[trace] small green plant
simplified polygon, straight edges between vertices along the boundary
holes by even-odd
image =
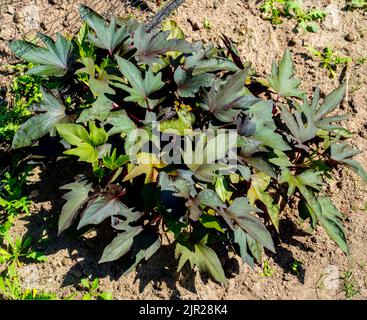
[[[341,285],[341,289],[345,294],[345,298],[347,299],[351,299],[357,295],[361,293],[354,275],[352,271],[346,271],[341,278],[342,282]]]
[[[268,260],[264,260],[263,265],[263,271],[261,275],[267,277],[271,277],[273,275],[274,271],[274,270],[270,265]]]
[[[36,75],[29,74],[26,72],[34,67],[33,63],[23,64],[22,63],[9,67],[12,69],[18,74],[14,79],[12,83],[10,92],[13,94],[14,100],[14,105],[23,105],[26,110],[33,105],[39,103],[42,99],[42,95],[40,90],[42,78]]]
[[[363,56],[359,58],[358,58],[356,62],[357,65],[364,65],[367,61],[367,56]]]
[[[14,79],[11,85],[10,92],[11,98],[9,102],[3,101],[0,105],[0,140],[7,141],[11,140],[13,137],[15,132],[24,121],[31,116],[31,106],[41,101],[42,95],[40,91],[41,80],[40,76],[30,75],[25,72],[33,67],[32,63],[25,64],[21,63],[10,67],[17,75]]]
[[[284,18],[295,19],[297,23],[296,29],[311,32],[318,32],[318,25],[314,22],[323,20],[327,15],[325,11],[317,9],[307,10],[303,9],[303,0],[265,0],[260,9],[263,14],[263,18],[270,21],[275,25],[282,24]]]
[[[282,24],[283,22],[283,18],[285,15],[283,8],[284,1],[280,0],[267,0],[261,5],[260,9],[263,14],[263,18],[266,20],[271,21],[272,24],[277,25]]]
[[[362,9],[366,10],[367,8],[367,0],[347,0],[347,6],[349,10]]]
[[[83,296],[82,300],[91,300],[95,299],[100,300],[112,300],[112,294],[108,292],[104,292],[100,293],[98,291],[99,284],[99,280],[100,279],[96,278],[92,281],[87,280],[89,279],[81,279],[81,284],[83,288],[83,289],[87,291]]]
[[[294,275],[299,276],[301,275],[302,263],[301,261],[295,260],[290,264],[291,271]]]
[[[32,238],[28,237],[24,239],[20,239],[20,238],[13,240],[8,231],[2,235],[4,240],[2,246],[0,249],[0,264],[8,268],[9,266],[14,267],[21,265],[21,259],[30,259],[37,262],[43,262],[47,261],[47,257],[43,254],[37,251],[34,251],[30,246],[32,242]]]
[[[338,66],[346,66],[352,62],[352,59],[349,57],[344,57],[340,56],[336,53],[329,47],[324,48],[322,51],[319,51],[314,48],[310,47],[309,49],[310,53],[314,55],[315,57],[319,59],[320,63],[320,66],[328,71],[329,73],[330,78],[332,78],[336,77],[337,73],[336,73]]]
[[[207,18],[204,18],[204,20],[203,25],[205,29],[210,30],[213,28],[212,22]]]
[[[41,292],[36,289],[23,289],[20,283],[19,276],[15,273],[15,274],[6,276],[0,275],[0,297],[6,300],[58,300],[57,296],[52,293]]]
[[[24,189],[27,183],[27,178],[30,176],[31,166],[26,166],[23,170],[15,167],[17,166],[13,163],[7,171],[3,171],[0,175],[0,244],[3,237],[3,235],[9,230],[13,223],[15,217],[20,213],[30,214],[29,210],[30,202],[27,196],[23,196]]]

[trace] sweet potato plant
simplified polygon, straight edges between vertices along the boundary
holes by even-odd
[[[330,178],[334,168],[343,165],[353,170],[367,182],[367,173],[352,157],[361,152],[353,148],[345,141],[353,135],[339,124],[346,116],[335,115],[335,111],[343,99],[346,89],[345,83],[321,99],[317,88],[311,98],[300,89],[300,81],[295,76],[291,53],[287,50],[279,63],[273,62],[271,75],[264,81],[259,81],[249,63],[244,64],[231,40],[223,35],[224,48],[186,41],[182,32],[173,21],[164,23],[162,28],[148,32],[145,25],[133,20],[117,18],[107,21],[86,6],[80,6],[80,13],[84,23],[77,35],[71,39],[57,33],[55,41],[40,33],[44,47],[20,40],[13,41],[10,46],[16,56],[35,65],[28,73],[45,78],[42,90],[43,101],[30,119],[23,123],[15,135],[12,144],[13,149],[35,146],[41,137],[52,136],[63,144],[64,152],[59,157],[72,157],[90,167],[88,173],[63,186],[65,203],[59,218],[59,234],[76,223],[78,228],[89,229],[110,219],[114,239],[104,250],[99,261],[103,263],[119,259],[125,272],[131,271],[168,242],[174,244],[179,270],[187,263],[209,274],[218,282],[225,282],[226,278],[220,259],[234,253],[251,266],[260,261],[263,250],[276,251],[272,238],[279,232],[280,203],[297,200],[300,219],[308,219],[313,229],[320,225],[344,253],[348,254],[348,246],[342,223],[343,217],[325,193],[326,178]]]

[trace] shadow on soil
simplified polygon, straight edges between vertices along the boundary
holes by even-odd
[[[24,237],[30,236],[34,239],[41,239],[39,243],[33,246],[34,250],[40,251],[47,255],[51,255],[66,249],[68,258],[61,261],[69,269],[61,286],[76,286],[80,283],[80,279],[87,277],[92,279],[108,277],[112,280],[117,280],[123,276],[123,271],[121,267],[122,259],[112,263],[98,264],[98,259],[101,255],[105,246],[111,242],[114,236],[111,232],[109,221],[101,224],[93,237],[87,236],[85,230],[77,231],[74,225],[61,235],[57,235],[58,216],[64,202],[61,197],[66,192],[58,190],[60,186],[74,181],[73,177],[83,169],[78,162],[72,163],[67,159],[48,163],[39,176],[39,180],[31,185],[31,190],[39,190],[39,195],[33,201],[37,213],[23,218],[26,223],[27,232]],[[136,272],[135,281],[139,280],[139,289],[141,293],[150,282],[154,288],[159,288],[163,282],[172,290],[171,299],[179,299],[179,292],[176,288],[177,280],[182,287],[196,294],[194,282],[195,273],[188,268],[183,268],[181,275],[176,272],[177,264],[175,259],[173,246],[163,246],[154,256],[149,259],[149,263],[142,263]],[[202,281],[208,281],[207,277],[203,274]],[[47,239],[42,238],[47,233]]]
[[[294,238],[297,237],[305,237],[310,236],[310,234],[300,229],[294,222],[289,219],[282,219],[279,226],[281,238],[278,239],[278,243],[286,244],[288,246],[296,247],[302,251],[307,252],[313,252],[315,250]],[[284,246],[279,246],[279,244],[276,248],[276,252],[275,254],[271,252],[267,251],[268,256],[272,257],[275,263],[279,265],[283,269],[285,273],[289,273],[297,276],[298,279],[303,285],[305,280],[305,270],[302,265],[298,265],[297,269],[295,271],[292,267],[297,261],[292,252]]]
[[[81,172],[81,168],[77,161],[70,165],[70,159],[49,163],[40,174],[40,180],[31,185],[33,190],[39,190],[39,196],[33,200],[37,213],[25,218],[27,231],[25,237],[30,236],[34,239],[43,239],[43,235],[48,234],[47,240],[41,240],[39,244],[34,245],[34,249],[41,251],[48,256],[66,249],[68,253],[66,259],[61,259],[64,267],[70,268],[64,277],[63,286],[76,286],[80,283],[80,279],[86,277],[93,279],[97,277],[102,278],[108,277],[112,280],[117,280],[124,275],[121,266],[122,259],[112,263],[98,264],[98,259],[101,255],[105,246],[110,243],[113,237],[108,221],[100,226],[92,238],[81,232],[78,232],[72,227],[61,235],[57,236],[57,226],[59,213],[64,202],[61,198],[64,192],[59,190],[60,186],[72,182],[76,173]],[[187,264],[182,270],[181,275],[177,273],[177,262],[174,256],[174,247],[170,245],[161,248],[154,256],[150,258],[149,263],[143,263],[136,271],[135,281],[139,280],[139,289],[142,293],[149,283],[158,290],[164,282],[172,291],[171,299],[180,299],[180,295],[175,284],[179,283],[184,289],[196,294],[195,281],[195,274]],[[302,236],[307,235],[290,220],[282,220],[280,226],[282,237],[280,242],[308,251],[312,250],[292,237],[286,235]],[[278,246],[276,254],[267,252],[285,272],[292,273],[291,265],[295,260],[293,254],[285,248]],[[240,267],[236,259],[231,259],[224,262],[224,268],[228,277],[232,277],[239,273]],[[304,270],[301,266],[297,275],[300,282],[304,283]],[[209,279],[205,274],[200,275],[205,284]],[[44,206],[45,202],[49,201],[50,205]]]

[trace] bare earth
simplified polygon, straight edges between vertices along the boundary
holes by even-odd
[[[30,235],[37,239],[45,239],[42,248],[50,259],[46,263],[22,265],[21,272],[25,286],[56,292],[61,296],[76,292],[80,277],[100,277],[101,290],[112,292],[115,299],[345,299],[345,294],[341,290],[343,273],[352,270],[359,292],[354,299],[367,299],[367,213],[365,209],[367,201],[367,188],[353,172],[346,170],[334,172],[334,179],[329,181],[328,190],[336,206],[344,213],[347,236],[351,251],[350,257],[346,257],[320,228],[313,234],[297,220],[296,208],[287,208],[281,217],[279,242],[276,255],[267,253],[266,259],[274,271],[271,277],[263,277],[261,265],[252,270],[235,257],[230,265],[225,266],[227,273],[232,275],[227,284],[220,286],[204,276],[185,267],[181,274],[177,274],[173,248],[163,248],[137,271],[121,277],[118,264],[97,265],[97,261],[105,244],[103,237],[92,233],[76,240],[69,234],[57,237],[56,233],[57,219],[63,202],[58,187],[70,181],[74,170],[59,162],[44,169],[40,166],[36,168],[30,182],[29,191],[33,194],[32,215],[19,220],[13,230],[16,235]],[[325,95],[341,83],[339,78],[329,79],[327,71],[318,67],[318,63],[310,58],[308,47],[312,46],[319,49],[329,46],[343,56],[350,56],[354,61],[347,72],[348,94],[341,108],[343,113],[350,115],[350,119],[343,124],[356,135],[351,143],[357,148],[364,151],[357,159],[367,168],[367,63],[356,65],[357,58],[367,57],[367,11],[342,11],[346,1],[305,1],[336,13],[327,19],[316,34],[312,33],[297,35],[293,32],[294,21],[287,21],[282,25],[275,28],[269,22],[262,20],[255,0],[188,0],[172,17],[182,27],[189,38],[193,40],[203,39],[207,42],[220,42],[221,33],[225,34],[237,42],[242,57],[251,62],[259,74],[265,76],[270,73],[272,59],[279,59],[287,47],[291,50],[296,63],[297,75],[302,81],[302,88],[310,93],[318,84]],[[21,34],[22,24],[13,19],[14,12],[1,12],[0,43],[0,47],[15,35]],[[73,16],[75,1],[36,1],[39,5],[44,6],[47,16]],[[295,259],[303,263],[299,275],[291,274],[290,265]],[[107,1],[83,1],[97,8],[106,8]],[[206,17],[212,22],[213,28],[209,31],[202,26]],[[63,28],[71,33],[76,24],[65,22]],[[43,31],[59,29],[55,24],[48,25],[46,20]],[[153,0],[148,2],[153,12],[157,10]],[[136,14],[144,19],[152,13]],[[119,15],[127,14],[120,10]]]

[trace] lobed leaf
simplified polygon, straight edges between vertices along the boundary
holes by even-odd
[[[38,65],[29,70],[28,74],[43,76],[49,76],[62,77],[67,73],[73,47],[71,41],[65,39],[61,34],[57,33],[55,42],[45,34],[39,33],[38,35],[46,46],[46,48],[38,46],[29,42],[22,40],[13,40],[10,44],[10,48],[14,53],[14,54],[20,58]]]
[[[313,139],[317,136],[319,128],[331,132],[336,132],[343,129],[341,126],[333,125],[332,122],[344,120],[347,117],[341,116],[324,117],[328,114],[336,109],[336,108],[341,102],[344,97],[346,89],[346,82],[339,87],[325,97],[323,103],[319,106],[320,94],[320,89],[316,88],[313,98],[312,104],[310,105],[306,97],[304,97],[303,105],[296,104],[292,114],[286,106],[282,105],[280,107],[282,112],[281,114],[281,118],[291,132],[293,138],[298,144],[297,146],[307,150],[309,148],[302,144]]]
[[[209,274],[217,281],[221,283],[227,282],[224,272],[219,259],[215,252],[207,246],[207,236],[205,236],[199,243],[195,244],[193,250],[192,250],[186,246],[179,243],[176,244],[176,249],[175,254],[177,259],[180,258],[179,262],[178,271],[179,272],[187,261],[190,263],[191,267],[197,266],[201,272],[205,272]]]
[[[180,39],[168,39],[170,35],[170,31],[161,31],[155,30],[151,32],[147,32],[145,27],[142,23],[137,29],[134,34],[133,41],[134,39],[134,45],[136,49],[135,57],[139,63],[148,65],[151,67],[155,64],[164,64],[161,55],[171,51],[176,51],[184,53],[190,53],[196,50],[196,45],[191,44],[184,40]]]
[[[283,97],[301,97],[304,93],[298,89],[300,84],[300,80],[295,78],[294,75],[295,72],[290,51],[287,49],[278,65],[273,60],[272,71],[272,76],[267,78],[270,85],[275,91],[279,95]]]
[[[70,122],[70,117],[65,114],[66,110],[63,104],[57,99],[52,95],[41,89],[43,97],[43,101],[40,107],[47,112],[34,116],[22,124],[15,134],[12,143],[12,148],[16,149],[28,146],[30,146],[34,140],[36,140],[44,136],[49,133],[52,136],[54,136],[56,131],[56,125],[60,123],[66,123]]]
[[[366,171],[358,161],[351,159],[353,157],[361,153],[361,151],[359,150],[354,149],[349,145],[345,143],[336,143],[331,145],[331,157],[332,159],[348,166],[349,167],[359,175],[366,184],[367,182],[367,173]]]
[[[259,201],[265,205],[268,214],[275,228],[279,233],[279,208],[278,204],[276,204],[274,200],[267,190],[271,180],[271,177],[266,174],[262,172],[259,172],[251,176],[251,186],[247,192],[247,196],[251,204],[254,205],[256,201]]]
[[[79,10],[81,18],[94,30],[95,36],[89,33],[88,34],[88,38],[91,43],[100,48],[108,50],[111,56],[117,47],[118,48],[125,41],[129,38],[130,34],[126,25],[121,26],[123,27],[118,27],[114,17],[108,25],[106,22],[101,16],[88,7],[84,5],[80,5]]]
[[[262,212],[260,209],[250,206],[248,199],[244,197],[240,197],[235,199],[231,205],[226,211],[227,214],[237,222],[240,227],[246,231],[252,238],[256,240],[266,248],[275,253],[275,250],[272,238],[269,232],[259,218],[255,217],[256,216],[249,214],[252,212]]]
[[[130,213],[129,209],[118,199],[111,196],[100,196],[92,201],[83,213],[80,221],[78,227],[78,229],[90,224],[99,224],[103,221],[108,217],[119,215],[123,216],[127,213]]]
[[[67,201],[64,205],[61,211],[58,224],[58,234],[60,234],[71,225],[75,218],[82,205],[87,201],[89,193],[91,192],[92,188],[91,184],[88,184],[86,181],[76,182],[64,185],[59,188],[65,190],[70,190],[70,192],[66,193],[62,198]]]
[[[127,101],[134,102],[138,103],[141,107],[145,108],[152,109],[160,102],[158,100],[149,99],[149,96],[153,93],[161,89],[164,85],[161,79],[161,73],[154,75],[150,68],[145,74],[145,78],[142,77],[141,72],[134,64],[129,61],[122,58],[116,56],[120,71],[129,82],[131,87],[124,84],[115,84],[115,86],[121,88],[131,94],[123,100]]]

